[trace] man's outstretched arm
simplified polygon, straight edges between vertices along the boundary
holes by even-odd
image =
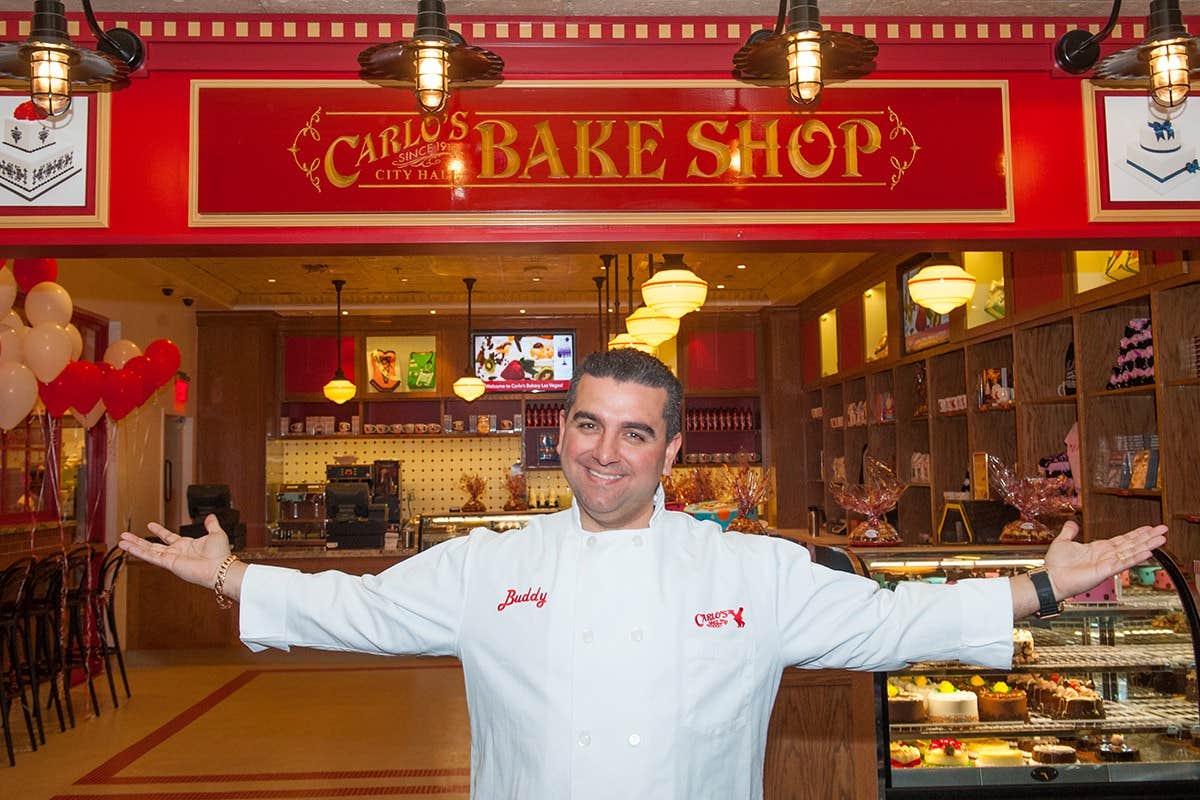
[[[1061,601],[1091,589],[1102,581],[1151,557],[1151,550],[1165,544],[1167,526],[1142,526],[1114,538],[1095,541],[1086,544],[1074,541],[1080,530],[1077,523],[1069,520],[1046,552],[1044,565],[1053,587],[1056,599]],[[1014,620],[1031,615],[1039,609],[1039,602],[1031,579],[1025,574],[1010,577]]]
[[[185,581],[210,588],[214,587],[220,565],[231,552],[228,537],[220,527],[215,514],[205,517],[204,525],[207,533],[204,537],[194,538],[180,536],[155,523],[149,523],[148,530],[164,543],[153,543],[128,532],[122,533],[118,544],[125,551],[150,563],[168,570]],[[221,593],[235,601],[240,599],[242,579],[247,566],[239,561],[233,561],[227,570]]]

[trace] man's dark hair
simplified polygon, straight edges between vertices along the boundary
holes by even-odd
[[[666,390],[667,398],[663,408],[663,415],[666,427],[666,437],[668,441],[681,431],[682,388],[678,379],[663,362],[652,356],[630,349],[616,349],[603,352],[596,352],[589,355],[572,378],[565,401],[565,410],[568,417],[576,399],[579,382],[585,374],[597,378],[611,378],[617,381],[634,383],[652,388],[660,388]]]

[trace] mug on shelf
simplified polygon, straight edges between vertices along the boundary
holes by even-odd
[[[465,425],[464,421],[460,419],[457,419],[452,421],[452,428],[454,432],[463,432]]]
[[[337,432],[345,434],[350,433],[351,427],[351,423],[347,421],[337,422]]]
[[[377,427],[374,423],[363,423],[362,428],[363,432],[367,434],[375,434]]]
[[[289,424],[289,429],[291,433],[303,433],[304,429],[304,422],[293,422]]]
[[[416,432],[416,427],[415,423],[410,422],[402,424],[402,429],[403,433],[407,434],[411,434]]]

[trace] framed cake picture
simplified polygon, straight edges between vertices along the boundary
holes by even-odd
[[[73,95],[70,110],[61,118],[51,119],[30,101],[28,92],[0,92],[0,227],[102,227],[107,225],[108,209],[110,98],[106,92],[78,92]]]
[[[1085,82],[1083,86],[1088,180],[1089,220],[1094,221],[1181,221],[1200,220],[1200,106],[1188,102],[1178,108],[1166,109],[1151,101],[1145,89],[1136,90],[1099,88]]]

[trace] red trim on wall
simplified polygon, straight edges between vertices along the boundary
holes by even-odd
[[[1013,303],[1015,312],[1021,312],[1055,302],[1063,299],[1063,251],[1014,251],[1012,255],[1013,291]]]

